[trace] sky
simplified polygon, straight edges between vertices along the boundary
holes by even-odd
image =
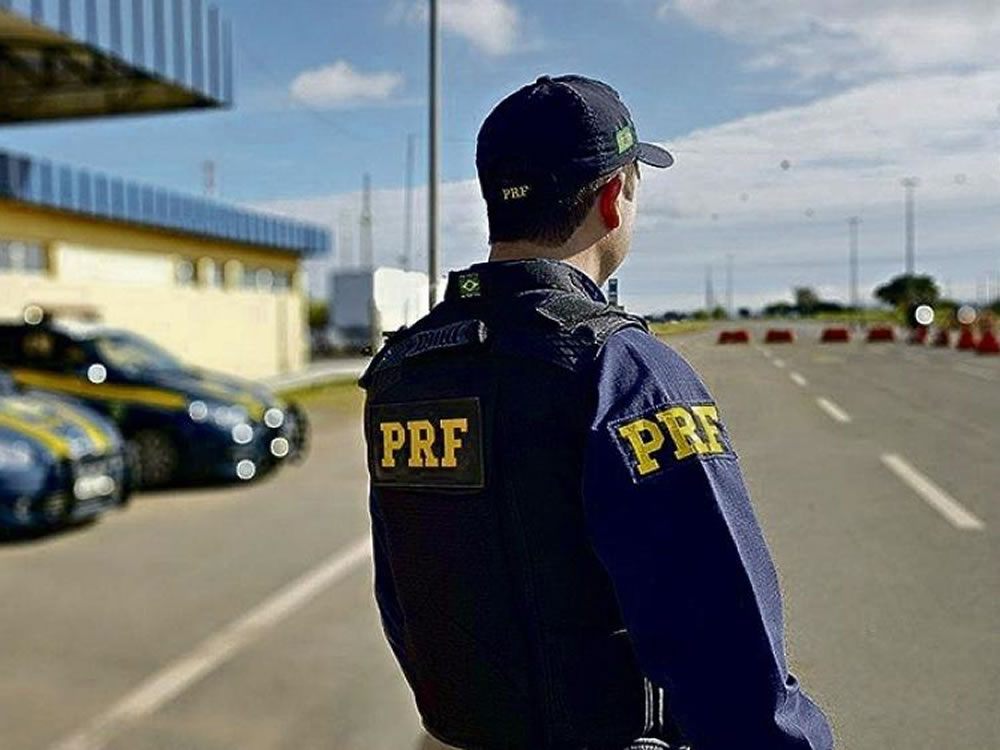
[[[486,257],[486,218],[475,180],[475,138],[480,123],[499,99],[542,74],[579,73],[603,79],[618,89],[633,115],[641,139],[664,144],[678,160],[671,170],[644,170],[633,251],[618,275],[626,307],[642,314],[704,306],[706,276],[711,272],[716,298],[725,304],[729,263],[734,308],[790,298],[794,286],[812,286],[832,300],[848,300],[848,218],[860,217],[861,296],[904,269],[904,177],[917,177],[917,271],[934,275],[950,295],[972,301],[1000,285],[1000,4],[993,0],[442,0],[442,155],[441,268],[458,269]],[[203,162],[214,160],[220,199],[325,224],[337,239],[332,256],[309,261],[309,291],[322,297],[330,269],[357,263],[362,175],[372,175],[375,261],[397,265],[404,246],[407,141],[416,139],[412,265],[426,265],[427,1],[423,0],[223,0],[217,4],[234,25],[236,105],[227,111],[4,129],[0,146],[195,194],[203,192]]]

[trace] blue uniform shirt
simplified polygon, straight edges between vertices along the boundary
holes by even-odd
[[[627,329],[609,338],[598,363],[598,405],[590,429],[582,491],[592,545],[611,575],[625,621],[645,675],[669,694],[671,712],[695,750],[831,750],[832,734],[822,711],[806,696],[788,670],[784,654],[781,600],[775,568],[756,520],[733,447],[711,395],[685,359],[643,330]]]
[[[785,662],[781,600],[776,573],[749,499],[730,438],[711,395],[685,360],[638,326],[611,332],[597,355],[574,371],[593,400],[578,429],[588,429],[583,450],[572,467],[565,466],[567,499],[581,502],[585,523],[565,533],[584,534],[610,577],[621,615],[644,677],[659,689],[668,696],[670,715],[694,750],[832,750],[834,739],[822,711],[800,689]],[[496,295],[513,309],[522,276],[531,271],[523,286],[539,285],[586,297],[598,306],[607,304],[596,285],[574,268],[549,262],[537,262],[522,269],[486,266],[465,275],[477,277],[474,297]],[[389,527],[373,491],[371,507],[377,601],[388,641],[412,686],[419,682],[408,652],[408,629],[392,568]],[[522,342],[526,351],[555,345],[542,337]],[[408,534],[397,513],[397,534]],[[456,382],[454,396],[464,395],[462,382]],[[524,482],[536,469],[529,467],[520,478]],[[595,687],[606,676],[595,673]],[[438,332],[432,341],[449,341]],[[485,455],[488,467],[498,457]],[[464,315],[456,306],[449,315]],[[526,329],[523,336],[539,336]],[[407,382],[401,374],[393,382]]]

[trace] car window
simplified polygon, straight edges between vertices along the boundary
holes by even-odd
[[[21,364],[30,367],[37,367],[45,369],[56,369],[57,360],[56,355],[56,336],[49,331],[42,329],[26,332],[21,341]]]
[[[105,363],[121,371],[135,374],[144,370],[171,371],[183,369],[181,362],[165,351],[151,342],[139,337],[127,334],[111,334],[97,337],[94,341],[95,348],[98,354]]]
[[[15,364],[20,360],[21,333],[21,329],[10,326],[0,326],[0,363],[10,366]]]

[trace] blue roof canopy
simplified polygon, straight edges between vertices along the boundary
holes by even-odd
[[[208,6],[201,0],[0,0],[0,123],[21,122],[230,106],[233,100],[232,37],[230,23],[222,19],[216,6]]]
[[[117,221],[245,244],[303,255],[323,254],[329,251],[331,239],[328,231],[314,225],[226,205],[215,201],[185,195],[89,171],[0,150],[0,200],[7,200],[112,221]]]

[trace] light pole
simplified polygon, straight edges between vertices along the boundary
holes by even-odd
[[[919,179],[915,177],[907,177],[901,181],[901,185],[905,188],[906,194],[905,202],[906,214],[905,220],[906,236],[906,274],[912,277],[915,273],[915,189],[919,184]]]
[[[849,274],[849,284],[850,304],[853,309],[857,310],[859,306],[858,283],[858,241],[860,218],[856,216],[852,216],[848,220],[850,231]]]
[[[438,0],[429,0],[430,6],[429,25],[430,29],[429,44],[429,131],[428,214],[428,264],[429,286],[429,310],[437,304],[438,268],[438,192],[439,170],[439,116],[440,112],[439,89],[440,65]]]
[[[733,273],[734,257],[732,253],[727,254],[726,279],[726,294],[727,312],[730,318],[734,317],[734,300]]]
[[[409,271],[413,260],[413,187],[415,163],[415,150],[416,138],[415,134],[409,133],[407,139],[404,214],[404,234],[403,251],[401,259],[403,270]]]

